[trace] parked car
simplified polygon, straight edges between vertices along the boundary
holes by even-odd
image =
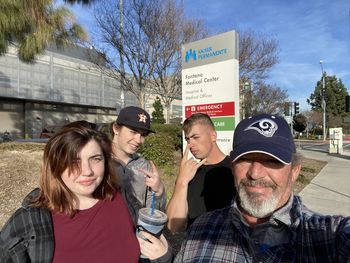
[[[40,134],[40,138],[50,138],[64,125],[50,125],[52,126],[47,126],[43,128]]]

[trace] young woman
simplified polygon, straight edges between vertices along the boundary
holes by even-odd
[[[40,180],[40,189],[35,189],[24,200],[21,208],[16,211],[2,229],[0,236],[0,254],[1,262],[105,262],[137,262],[140,254],[140,248],[128,210],[118,188],[118,184],[111,158],[111,143],[107,136],[90,128],[87,122],[80,121],[65,126],[49,140],[45,147]]]

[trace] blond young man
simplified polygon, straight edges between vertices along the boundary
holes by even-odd
[[[181,164],[179,173],[176,182],[173,195],[167,207],[168,223],[168,227],[171,232],[176,232],[184,230],[186,226],[188,227],[193,223],[196,218],[206,212],[230,205],[231,202],[236,193],[233,179],[231,171],[231,163],[229,157],[224,154],[219,148],[217,144],[217,134],[213,123],[208,115],[202,113],[198,113],[192,115],[184,121],[183,128],[187,144]],[[194,156],[189,159],[189,151]]]

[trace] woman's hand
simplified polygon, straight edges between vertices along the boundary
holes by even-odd
[[[165,235],[161,235],[159,239],[151,234],[144,231],[140,231],[137,236],[142,254],[152,260],[159,258],[164,255],[165,255],[168,250],[168,245],[167,241],[164,236]],[[141,236],[149,240],[143,240],[140,236]]]

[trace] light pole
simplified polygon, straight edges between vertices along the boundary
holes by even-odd
[[[121,96],[120,94],[121,100],[121,108],[124,108],[125,106],[125,84],[124,86],[125,80],[125,73],[123,56],[124,48],[124,40],[123,21],[123,0],[120,0],[119,3],[120,18],[120,22],[119,29],[120,27],[121,46],[121,51],[119,52],[120,56],[120,76]]]
[[[323,60],[320,60],[321,69],[322,73],[322,90],[321,94],[322,98],[323,118],[323,139],[325,142],[326,138],[326,109],[325,92],[326,92],[325,87],[325,74],[323,68]]]

